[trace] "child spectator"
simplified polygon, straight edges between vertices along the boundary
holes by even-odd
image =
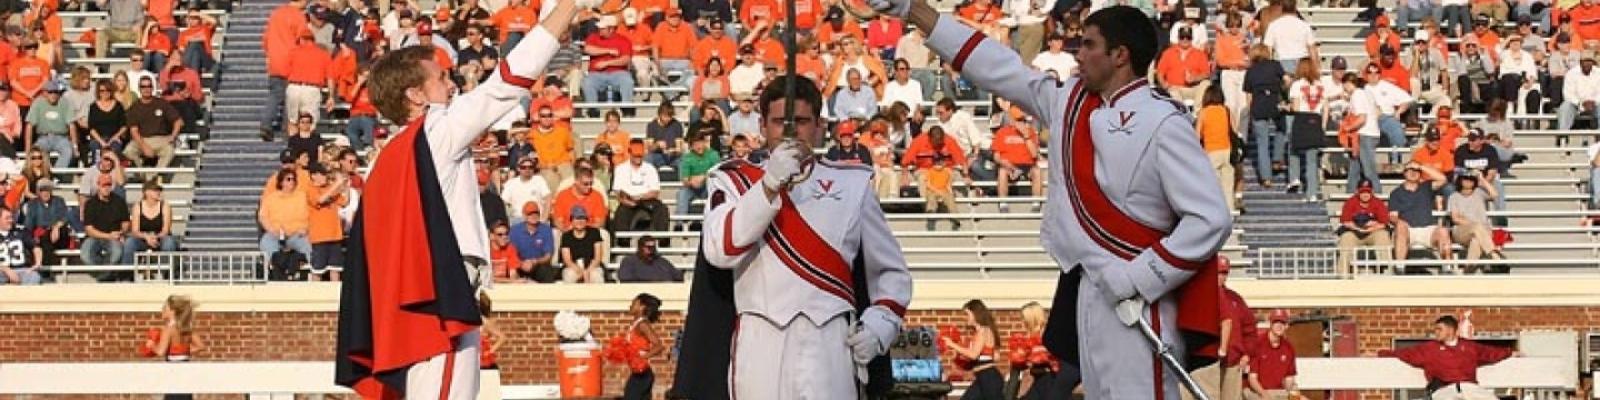
[[[690,137],[691,149],[681,157],[678,167],[679,178],[684,186],[678,190],[677,199],[677,215],[690,215],[692,201],[696,199],[703,199],[707,196],[706,185],[706,178],[709,171],[720,161],[721,157],[717,151],[710,148],[708,133],[715,129],[704,129],[700,132]],[[642,141],[637,144],[642,148]]]
[[[512,271],[519,267],[521,263],[516,247],[512,243],[509,238],[510,229],[508,223],[502,221],[493,225],[490,231],[491,242],[490,247],[490,262],[493,267],[493,281],[497,283],[504,283],[517,281],[513,276]]]
[[[949,166],[950,160],[948,156],[938,155],[934,159],[931,167],[922,174],[922,179],[919,183],[925,204],[925,211],[929,213],[956,213],[956,206],[953,188],[953,168]],[[926,229],[932,232],[936,227],[936,220],[928,219]],[[952,230],[960,230],[960,221],[951,217]]]
[[[311,273],[312,280],[339,281],[341,273],[329,269],[330,266],[343,266],[343,229],[338,214],[339,209],[347,205],[348,201],[344,194],[349,182],[342,178],[343,174],[334,174],[315,163],[311,169],[312,188],[307,191],[310,209],[309,216],[309,240],[312,244]]]

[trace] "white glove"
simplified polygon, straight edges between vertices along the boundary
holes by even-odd
[[[586,10],[595,9],[601,6],[604,0],[574,0],[574,5],[580,10]],[[555,3],[553,2],[545,2],[548,3]]]
[[[803,163],[809,150],[791,142],[781,144],[772,151],[764,166],[764,175],[762,181],[767,189],[778,192],[796,176],[800,175],[803,171]]]
[[[1138,297],[1135,297],[1123,300],[1117,304],[1116,309],[1117,316],[1121,322],[1128,326],[1135,326],[1138,322],[1142,320],[1146,308],[1146,304],[1144,300]]]
[[[918,0],[867,0],[867,4],[880,13],[904,19],[909,12],[912,2]]]
[[[851,347],[854,360],[857,365],[865,365],[875,357],[884,354],[895,341],[903,322],[900,317],[882,305],[875,305],[864,310],[852,334],[847,340],[847,344]]]

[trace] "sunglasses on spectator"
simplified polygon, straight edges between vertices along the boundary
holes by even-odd
[[[542,118],[553,118],[553,114],[540,114],[539,117]]]
[[[531,170],[535,167],[532,165],[520,165],[516,168],[519,170]]]
[[[504,237],[508,236],[508,233],[506,232],[494,232],[493,235],[497,237]]]

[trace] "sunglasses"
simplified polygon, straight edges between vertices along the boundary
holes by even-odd
[[[152,85],[148,85],[142,84],[138,86],[141,89],[152,89],[153,87]]]
[[[552,118],[554,117],[553,114],[540,114],[539,117],[542,118]]]
[[[506,232],[497,232],[493,233],[493,236],[500,237],[504,237],[508,236],[508,233]]]
[[[534,167],[531,165],[522,165],[517,167],[518,170],[532,170]]]

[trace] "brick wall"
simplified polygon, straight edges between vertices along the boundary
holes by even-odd
[[[36,314],[0,314],[0,362],[95,361],[138,361],[135,351],[148,328],[160,324],[157,313],[80,313]],[[201,312],[195,325],[207,343],[200,360],[284,360],[288,361],[329,360],[333,354],[336,314],[324,312]],[[556,381],[554,354],[556,339],[549,312],[508,312],[495,315],[507,337],[500,354],[503,379],[508,384],[552,383]],[[1329,308],[1292,310],[1297,314],[1319,311],[1326,316],[1349,316],[1357,320],[1361,352],[1367,356],[1389,347],[1394,338],[1424,337],[1431,334],[1431,321],[1439,315],[1458,312],[1455,308],[1421,307],[1375,307],[1371,308]],[[1512,333],[1527,329],[1574,329],[1582,331],[1600,328],[1600,307],[1475,307],[1473,321],[1480,333]],[[626,329],[630,320],[619,312],[587,313],[592,320],[596,337],[605,340]],[[907,317],[910,325],[944,325],[961,323],[961,312],[952,310],[914,311]],[[1022,328],[1018,314],[1012,310],[1000,310],[997,314],[1004,335]],[[670,385],[674,367],[666,360],[655,361],[658,392]],[[622,366],[607,366],[607,393],[618,393],[626,372]],[[671,346],[669,333],[681,327],[681,313],[667,312],[659,326]],[[1386,398],[1385,394],[1373,392],[1362,398]]]

